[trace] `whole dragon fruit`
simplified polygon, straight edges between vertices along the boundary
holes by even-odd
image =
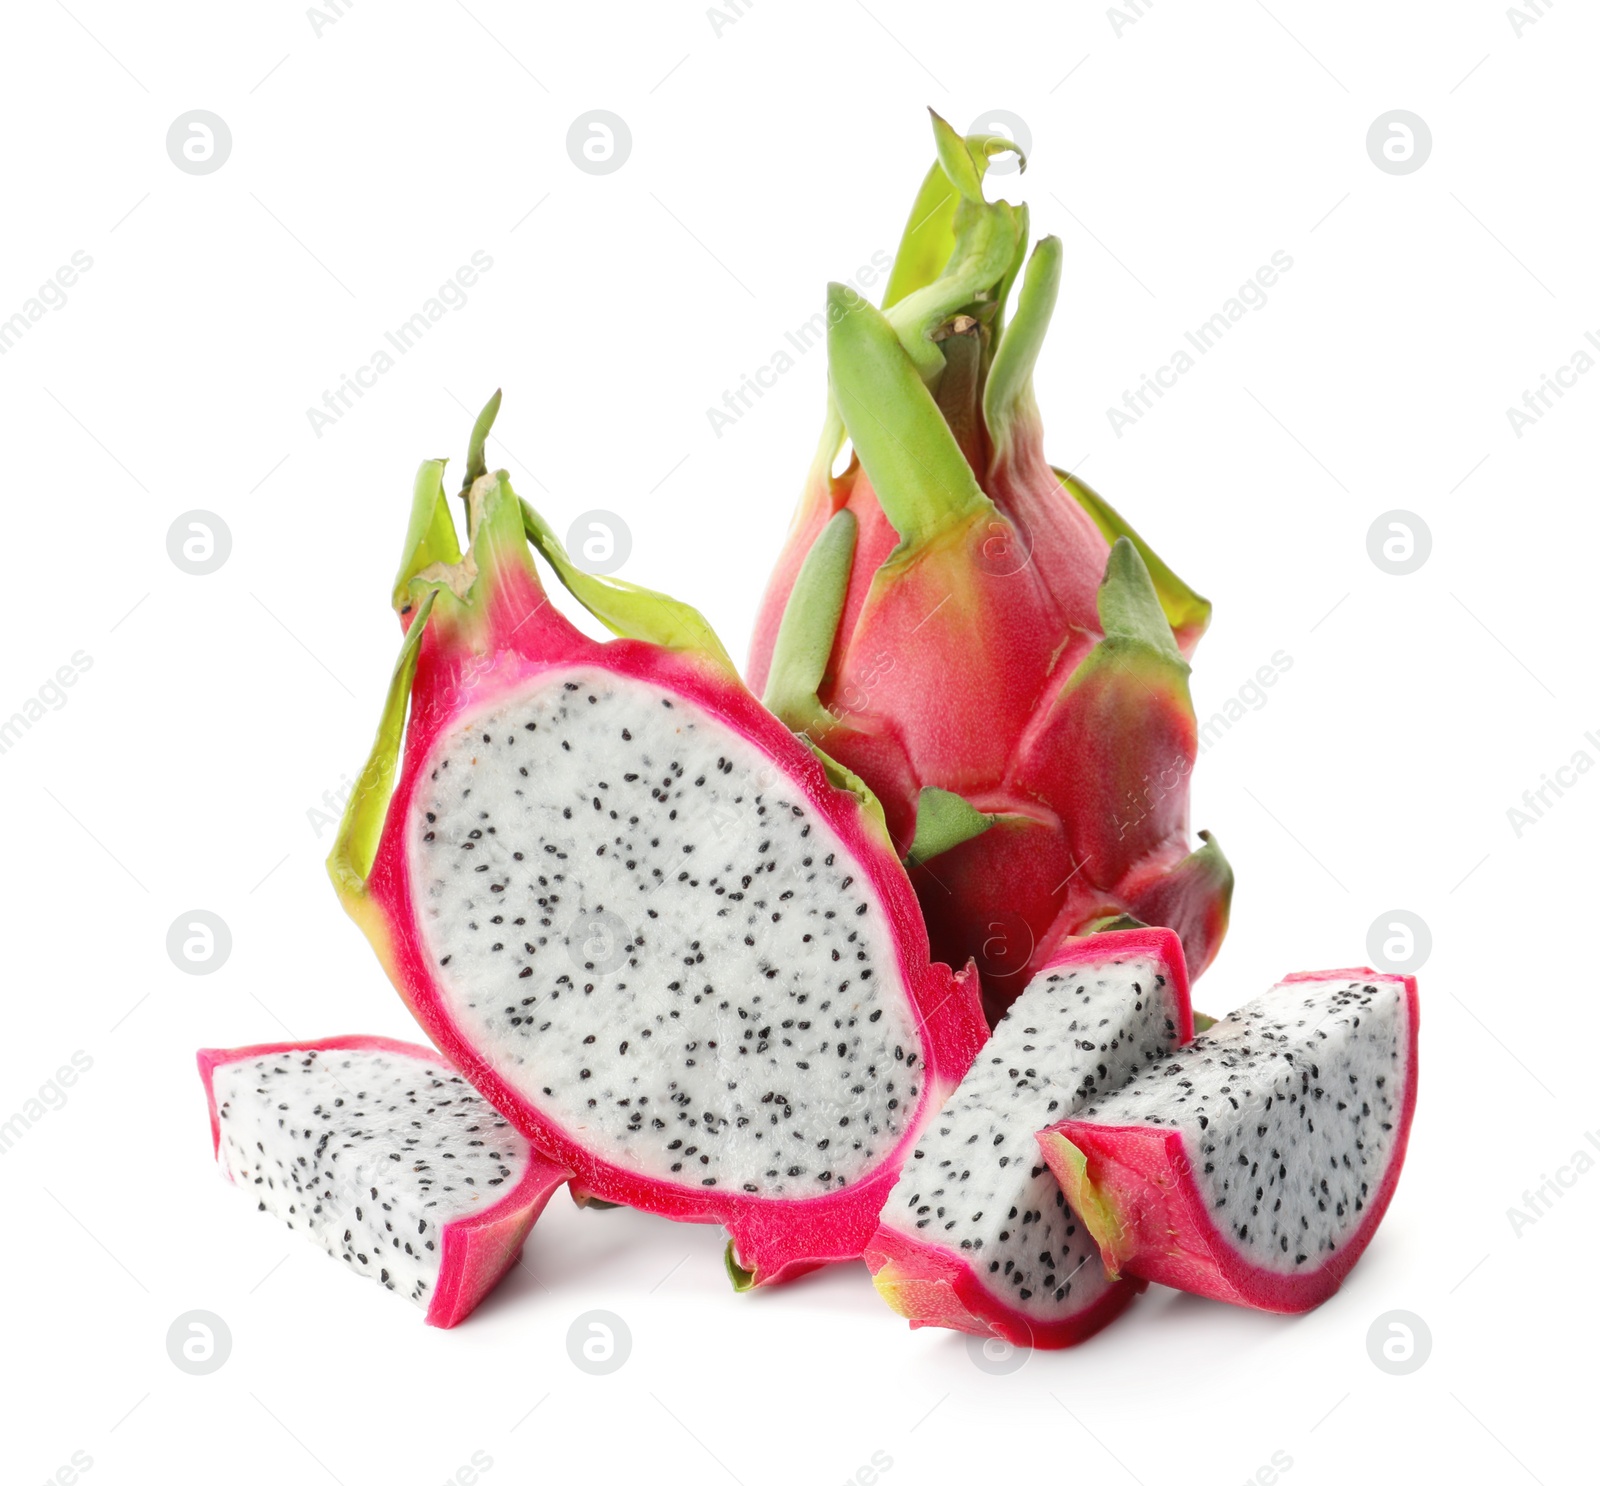
[[[1026,263],[1027,208],[984,199],[982,182],[989,156],[1016,147],[1000,136],[961,137],[934,115],[938,158],[915,202],[880,312],[843,285],[830,285],[827,311],[830,401],[825,429],[758,619],[747,675],[772,710],[865,781],[881,801],[892,838],[913,872],[935,955],[954,965],[976,958],[994,1020],[1066,938],[1110,922],[1143,922],[1177,929],[1194,976],[1213,959],[1226,926],[1233,874],[1214,840],[1189,850],[1187,780],[1198,750],[1186,659],[1209,620],[1210,605],[1181,582],[1103,499],[1046,461],[1031,376],[1058,292],[1063,252],[1058,238],[1041,238]],[[832,473],[846,436],[854,453],[842,475]],[[1020,275],[1015,315],[1005,322],[1006,299]]]
[[[862,1254],[899,1167],[926,1120],[961,1079],[986,1034],[975,977],[933,962],[915,897],[868,792],[759,706],[698,612],[661,595],[576,569],[544,522],[482,458],[498,395],[477,423],[467,465],[467,550],[461,550],[436,459],[422,465],[396,598],[407,632],[371,756],[353,792],[328,866],[339,894],[433,1042],[588,1197],[729,1228],[729,1270],[743,1287]],[[585,636],[548,601],[534,567],[530,540],[577,599],[621,637],[602,644]]]

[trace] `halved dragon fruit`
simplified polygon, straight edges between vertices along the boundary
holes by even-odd
[[[914,1326],[943,1326],[1035,1347],[1063,1347],[1085,1340],[1117,1316],[1145,1285],[1108,1277],[1095,1243],[1040,1157],[1035,1132],[1166,1058],[1193,1035],[1187,975],[1178,936],[1168,928],[1102,933],[1065,943],[1011,1006],[962,1083],[920,1139],[888,1200],[865,1256],[880,1294]]]
[[[959,1081],[986,1035],[975,977],[932,963],[918,905],[872,798],[857,781],[801,742],[753,698],[698,612],[656,593],[577,570],[545,523],[482,458],[498,394],[475,427],[467,468],[468,550],[460,551],[437,459],[421,466],[396,602],[409,627],[372,754],[354,790],[328,867],[340,894],[429,1036],[548,1157],[574,1172],[577,1194],[729,1228],[729,1272],[745,1287],[860,1254],[898,1169],[924,1121]],[[576,598],[623,639],[589,640],[547,601],[533,566],[530,539]]]
[[[1047,1162],[1098,1241],[1107,1268],[1242,1305],[1282,1312],[1309,1310],[1332,1294],[1368,1244],[1391,1199],[1405,1155],[1416,1094],[1418,1008],[1415,979],[1359,968],[1290,975],[1262,997],[1235,1011],[1181,1051],[1037,1136]]]
[[[214,1152],[226,1175],[257,1198],[258,1208],[280,1218],[353,1269],[425,1308],[427,1324],[450,1328],[466,1317],[519,1257],[527,1234],[551,1195],[571,1174],[544,1160],[433,1050],[376,1036],[347,1037],[200,1051],[198,1061],[210,1108]]]

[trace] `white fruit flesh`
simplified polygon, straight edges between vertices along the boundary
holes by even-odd
[[[1101,1090],[1116,1087],[1153,1062],[1167,1058],[1179,1035],[1181,1014],[1173,988],[1158,962],[1146,955],[1133,955],[1041,973],[1012,1005],[960,1086],[923,1133],[885,1207],[880,1221],[926,1243],[948,1248],[965,1260],[995,1296],[1031,1317],[1050,1321],[1082,1310],[1110,1286],[1095,1243],[1042,1160],[1035,1132],[1074,1113]]]
[[[923,1084],[923,1061],[886,914],[863,869],[796,786],[759,749],[693,703],[642,680],[591,668],[550,672],[465,719],[436,742],[413,803],[406,844],[420,933],[447,1009],[472,1047],[522,1098],[600,1157],[648,1178],[797,1200],[844,1187],[884,1159],[903,1138]]]
[[[218,1159],[231,1178],[269,1211],[357,1270],[426,1308],[432,1296],[442,1257],[442,1228],[491,1207],[512,1191],[528,1169],[530,1147],[460,1077],[431,1062],[377,1051],[299,1049],[218,1065],[212,1075],[219,1130]]]
[[[1252,1264],[1275,1273],[1291,1274],[1323,1264],[1361,1223],[1394,1155],[1406,1092],[1411,1032],[1405,988],[1398,979],[1341,978],[1287,981],[1225,1018],[1183,1050],[1116,1092],[1081,1109],[1078,1118],[1109,1126],[1166,1126],[1183,1132],[1191,1169],[1219,1235]]]

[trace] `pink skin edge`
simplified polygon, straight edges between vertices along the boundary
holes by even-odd
[[[465,1318],[519,1258],[527,1235],[553,1193],[571,1174],[531,1153],[528,1168],[518,1184],[490,1208],[442,1226],[439,1274],[425,1318],[426,1324],[442,1328],[452,1328]],[[220,1149],[220,1124],[214,1088],[214,1071],[219,1067],[276,1054],[310,1051],[375,1051],[425,1063],[454,1078],[458,1074],[432,1049],[384,1037],[353,1035],[311,1041],[262,1044],[230,1049],[201,1049],[196,1060],[206,1090],[215,1158]]]
[[[898,1303],[895,1308],[909,1310],[909,1328],[939,1327],[984,1337],[996,1336],[1016,1346],[1042,1350],[1063,1349],[1087,1341],[1122,1314],[1147,1284],[1134,1276],[1117,1281],[1081,1312],[1044,1323],[999,1300],[981,1281],[968,1263],[948,1250],[935,1247],[881,1224],[863,1256],[874,1276],[892,1264]]]
[[[391,940],[385,964],[429,1038],[540,1151],[575,1174],[578,1191],[680,1220],[723,1224],[733,1237],[736,1260],[762,1284],[788,1279],[822,1264],[860,1257],[891,1185],[923,1122],[957,1084],[987,1036],[973,971],[954,977],[946,966],[928,960],[926,931],[909,881],[881,844],[866,833],[855,797],[832,787],[816,758],[737,681],[708,661],[632,640],[593,641],[571,626],[548,601],[530,570],[502,559],[492,575],[488,656],[468,654],[432,629],[423,639],[402,766],[368,882],[369,899],[383,910]],[[694,1188],[640,1175],[601,1159],[521,1095],[476,1052],[450,1013],[437,986],[414,914],[405,827],[436,742],[466,718],[530,682],[573,667],[593,667],[658,684],[739,733],[775,763],[854,855],[889,921],[902,975],[923,1037],[921,1098],[901,1140],[876,1168],[851,1185],[814,1198],[780,1202],[757,1195]]]
[[[966,1258],[950,1248],[927,1242],[881,1222],[863,1257],[875,1277],[887,1265],[893,1265],[898,1304],[913,1313],[907,1317],[913,1330],[934,1325],[982,1336],[995,1335],[1015,1345],[1043,1350],[1070,1347],[1088,1339],[1118,1317],[1145,1287],[1145,1280],[1131,1276],[1112,1286],[1084,1310],[1044,1323],[997,1297]],[[1167,928],[1120,931],[1082,938],[1063,945],[1038,973],[1144,954],[1155,958],[1168,976],[1179,1011],[1179,1047],[1193,1039],[1193,1024],[1189,982],[1178,936]]]
[[[1227,1302],[1280,1313],[1298,1313],[1312,1309],[1334,1293],[1367,1246],[1387,1210],[1404,1162],[1416,1100],[1419,1011],[1415,977],[1377,974],[1369,966],[1285,975],[1285,984],[1349,979],[1401,983],[1406,997],[1408,1040],[1405,1095],[1393,1154],[1362,1221],[1332,1258],[1311,1273],[1283,1274],[1249,1263],[1217,1232],[1194,1176],[1182,1131],[1148,1126],[1102,1126],[1068,1119],[1039,1133],[1046,1161],[1068,1192],[1076,1179],[1048,1138],[1061,1135],[1085,1155],[1090,1183],[1116,1211],[1125,1226],[1119,1254],[1102,1245],[1108,1268]]]

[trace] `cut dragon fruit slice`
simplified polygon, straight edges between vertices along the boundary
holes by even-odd
[[[1418,1006],[1415,979],[1359,968],[1290,975],[1262,997],[1235,1011],[1187,1047],[1038,1136],[1045,1158],[1098,1240],[1107,1268],[1235,1303],[1284,1313],[1308,1310],[1332,1294],[1370,1241],[1390,1201],[1403,1163],[1416,1096]]]
[[[797,739],[750,695],[698,613],[661,595],[575,569],[547,526],[481,458],[490,404],[469,455],[469,548],[459,552],[436,460],[423,466],[397,599],[409,629],[373,755],[358,783],[329,864],[336,886],[428,1034],[546,1155],[574,1173],[580,1195],[727,1227],[736,1284],[762,1283],[860,1253],[918,1128],[963,1074],[985,1035],[975,980],[932,963],[916,900],[872,799],[856,781]],[[623,638],[602,644],[585,637],[547,601],[530,558],[530,538],[574,595]]]
[[[225,1173],[270,1212],[357,1271],[425,1308],[427,1324],[449,1328],[465,1318],[518,1258],[527,1235],[552,1193],[570,1174],[533,1154],[528,1144],[433,1050],[378,1037],[354,1036],[199,1052],[198,1060],[209,1103],[214,1150]]]
[[[1104,933],[1066,943],[1011,1006],[960,1086],[919,1141],[887,1203],[865,1257],[881,1295],[914,1326],[938,1325],[1037,1347],[1062,1347],[1087,1339],[1121,1312],[1144,1284],[1109,1278],[1094,1241],[1040,1157],[1035,1132],[1167,1057],[1192,1035],[1188,982],[1179,938],[1169,929]]]

